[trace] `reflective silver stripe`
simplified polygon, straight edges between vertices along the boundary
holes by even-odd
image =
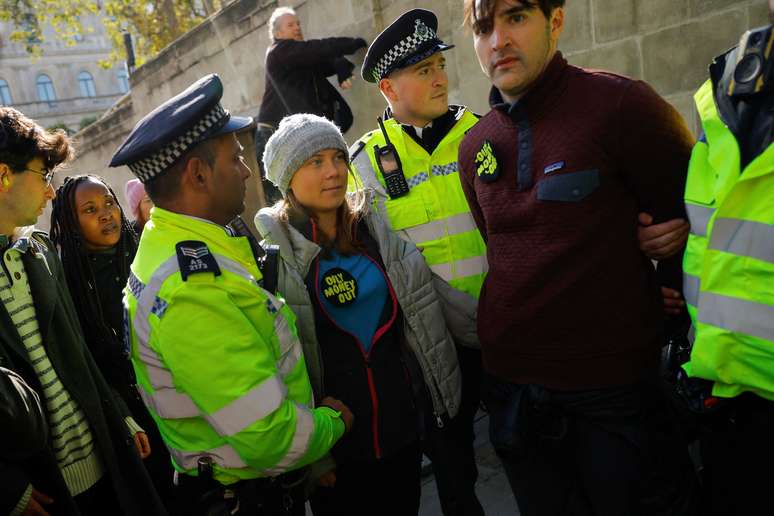
[[[704,291],[700,293],[698,320],[703,323],[722,328],[732,332],[749,335],[774,342],[774,306],[716,294]]]
[[[470,213],[468,212],[433,221],[413,227],[405,228],[404,231],[410,241],[417,243],[425,242],[474,230],[476,229],[475,221]]]
[[[150,330],[148,316],[154,304],[156,296],[161,286],[166,279],[174,273],[179,271],[179,267],[176,255],[169,258],[158,267],[151,277],[146,287],[142,289],[141,295],[137,299],[136,309],[133,321],[133,328],[138,341],[141,355],[154,357],[155,361],[160,364],[163,363],[157,355],[148,345]]]
[[[693,306],[697,306],[700,289],[700,278],[696,276],[685,273],[683,275],[683,297],[687,303]]]
[[[160,358],[154,351],[144,344],[140,344],[138,338],[138,345],[137,349],[138,353],[143,363],[147,365],[156,369],[161,369],[166,370],[165,365]]]
[[[146,405],[151,408],[160,417],[164,419],[181,419],[197,417],[202,413],[190,397],[173,389],[165,388],[156,390],[152,395],[142,388],[139,391],[142,398]]]
[[[251,390],[205,418],[220,436],[229,436],[237,434],[251,424],[267,416],[279,408],[287,396],[287,387],[276,374],[255,386]]]
[[[165,367],[161,366],[152,365],[145,363],[150,382],[156,389],[167,388],[174,388],[174,382],[171,373]]]
[[[312,413],[309,408],[294,403],[296,414],[296,426],[295,433],[292,440],[291,445],[286,454],[274,467],[263,471],[269,476],[274,476],[282,473],[286,471],[303,457],[308,448],[310,439],[314,429],[314,421]]]
[[[186,470],[192,470],[197,468],[197,462],[200,457],[208,456],[212,458],[214,463],[223,468],[236,469],[249,467],[247,465],[235,450],[229,445],[224,445],[213,449],[200,451],[184,451],[173,448],[168,445],[169,452],[176,464]]]
[[[480,256],[449,263],[430,265],[431,270],[444,280],[448,282],[454,279],[471,276],[484,273],[488,271],[488,263],[485,256]]]
[[[686,202],[685,205],[691,228],[691,232],[698,236],[706,236],[708,223],[713,214],[716,209]]]
[[[727,218],[716,218],[710,238],[709,248],[726,252],[741,256],[745,256],[774,263],[774,225],[752,221]]]
[[[278,362],[278,369],[280,374],[283,378],[293,371],[298,361],[302,355],[302,350],[300,342],[296,336],[294,336],[290,330],[289,324],[284,315],[278,313],[274,323],[274,328],[280,344],[280,358]]]
[[[167,419],[175,419],[195,417],[201,415],[201,411],[189,396],[175,390],[171,374],[159,356],[149,345],[150,328],[148,315],[156,304],[157,294],[164,281],[179,270],[176,254],[163,262],[154,272],[148,284],[141,290],[141,294],[137,301],[135,315],[133,321],[134,331],[137,338],[137,352],[146,367],[151,385],[155,391],[153,395],[142,389],[138,389],[146,405],[150,407],[160,417]]]
[[[220,267],[227,270],[232,273],[240,276],[249,282],[257,285],[257,282],[255,278],[242,264],[222,255],[212,253]]]

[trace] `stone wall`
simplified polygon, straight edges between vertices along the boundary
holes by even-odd
[[[768,5],[766,0],[567,0],[566,31],[560,46],[570,62],[579,66],[604,68],[647,81],[682,113],[695,133],[698,129],[698,122],[693,105],[692,94],[707,79],[707,67],[714,57],[737,43],[741,35],[746,29],[768,24]]]
[[[734,45],[745,28],[767,24],[767,0],[567,0],[565,30],[559,46],[571,63],[586,67],[603,68],[648,81],[680,111],[695,132],[698,128],[690,97],[706,76],[706,69],[713,56]],[[131,78],[132,90],[105,118],[78,134],[80,156],[73,165],[73,172],[102,174],[122,192],[124,182],[131,177],[127,168],[109,170],[105,164],[138,119],[206,73],[217,72],[225,85],[224,105],[236,114],[256,115],[263,90],[264,57],[269,41],[266,23],[277,2],[266,0],[236,0],[216,15],[172,44],[156,58],[137,70]],[[447,54],[451,102],[466,104],[478,112],[486,112],[489,83],[482,74],[473,51],[471,36],[462,29],[462,0],[295,0],[278,2],[296,7],[307,38],[341,35],[365,37],[369,42],[390,22],[407,9],[420,6],[435,11],[440,21],[440,37],[457,46]],[[376,87],[357,78],[352,89],[343,93],[355,113],[355,124],[345,136],[351,142],[375,126],[375,119],[384,109],[384,101]],[[246,216],[250,218],[261,202],[260,187],[253,177]],[[364,54],[362,50],[351,57],[359,70]],[[250,137],[244,137],[244,143],[250,145]]]

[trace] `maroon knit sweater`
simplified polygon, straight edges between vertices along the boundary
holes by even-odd
[[[636,233],[638,211],[650,212],[658,222],[684,216],[683,193],[693,138],[680,115],[645,83],[606,72],[585,70],[568,65],[559,52],[529,92],[514,105],[505,104],[496,88],[490,94],[491,111],[470,130],[459,149],[462,185],[479,229],[487,242],[489,270],[479,301],[478,328],[486,370],[500,379],[517,383],[535,383],[563,391],[634,383],[658,367],[663,310],[652,263],[639,251]],[[476,156],[486,139],[490,143],[499,166],[499,177],[479,176]]]

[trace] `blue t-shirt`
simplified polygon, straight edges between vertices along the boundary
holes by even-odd
[[[320,258],[317,279],[317,287],[322,306],[331,320],[343,330],[355,336],[366,353],[369,352],[377,331],[385,303],[389,295],[389,290],[383,271],[368,256],[361,254],[346,257],[332,250],[330,256],[326,259]]]

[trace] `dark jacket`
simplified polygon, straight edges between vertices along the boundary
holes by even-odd
[[[97,445],[96,449],[112,482],[117,498],[114,514],[151,516],[166,514],[140,459],[124,419],[129,414],[124,404],[113,396],[86,347],[73,303],[68,291],[61,262],[50,241],[40,233],[36,233],[31,250],[22,256],[34,300],[39,329],[49,358],[63,385],[85,414]],[[59,469],[53,451],[49,449],[32,459],[15,462],[0,460],[0,514],[10,513],[29,483],[55,500],[49,511],[53,515],[77,515],[78,511],[70,496]],[[4,305],[0,303],[0,365],[16,372],[42,396],[41,386],[16,328]],[[36,254],[45,256],[45,261],[36,258]]]
[[[664,310],[653,265],[639,250],[636,227],[638,211],[652,214],[656,223],[684,216],[683,192],[693,138],[682,117],[647,84],[607,72],[585,70],[569,65],[558,52],[539,79],[516,104],[506,104],[495,88],[489,98],[493,109],[468,132],[459,149],[460,181],[478,227],[487,244],[488,274],[479,300],[478,329],[485,368],[496,377],[516,383],[534,383],[558,390],[578,390],[634,383],[657,370]],[[486,173],[488,148],[494,153],[492,174]]]
[[[267,49],[266,65],[265,89],[257,122],[271,125],[276,129],[281,119],[288,115],[300,113],[310,113],[325,117],[337,124],[344,133],[352,126],[353,118],[351,110],[337,89],[325,78],[336,74],[339,84],[350,77],[354,66],[342,57],[366,46],[366,42],[361,38],[338,37],[303,41],[281,39],[276,42]]]
[[[367,352],[358,339],[338,326],[335,320],[330,317],[322,304],[319,289],[320,254],[315,258],[305,281],[315,314],[315,329],[323,360],[325,395],[339,399],[346,404],[359,421],[332,449],[332,455],[338,463],[376,459],[392,455],[419,438],[419,427],[409,422],[419,422],[412,384],[420,394],[424,392],[424,382],[406,346],[403,329],[403,312],[389,283],[376,241],[369,235],[365,222],[358,223],[357,238],[364,246],[362,253],[378,266],[384,277],[390,291],[383,306],[373,308],[382,311],[378,327],[384,330]],[[312,241],[309,225],[297,228]],[[411,377],[410,369],[418,372]]]
[[[124,401],[137,424],[145,431],[151,446],[151,455],[143,461],[160,496],[166,501],[172,496],[172,483],[174,471],[170,456],[157,427],[140,396],[136,384],[136,379],[128,354],[128,349],[124,349],[124,318],[123,289],[128,279],[121,272],[120,259],[130,264],[134,257],[134,252],[129,252],[122,258],[115,249],[110,252],[90,253],[87,256],[93,274],[96,292],[71,292],[76,298],[80,295],[98,295],[104,322],[116,338],[106,342],[87,342],[92,354],[106,381]],[[82,324],[82,328],[86,328],[86,324]]]
[[[48,440],[48,423],[37,392],[32,388],[16,373],[0,366],[0,460],[18,460],[37,455],[46,447]]]
[[[70,288],[70,294],[76,298],[82,295],[97,296],[102,315],[103,322],[108,331],[109,337],[105,343],[101,333],[94,331],[95,335],[90,335],[89,325],[85,319],[86,310],[81,316],[82,327],[90,351],[107,383],[121,394],[126,402],[127,388],[136,382],[124,340],[123,289],[127,281],[119,266],[119,260],[124,259],[130,264],[134,256],[118,257],[115,248],[107,252],[89,253],[85,257],[93,274],[94,284],[93,289],[83,293],[74,288]],[[92,320],[92,325],[97,326]]]

